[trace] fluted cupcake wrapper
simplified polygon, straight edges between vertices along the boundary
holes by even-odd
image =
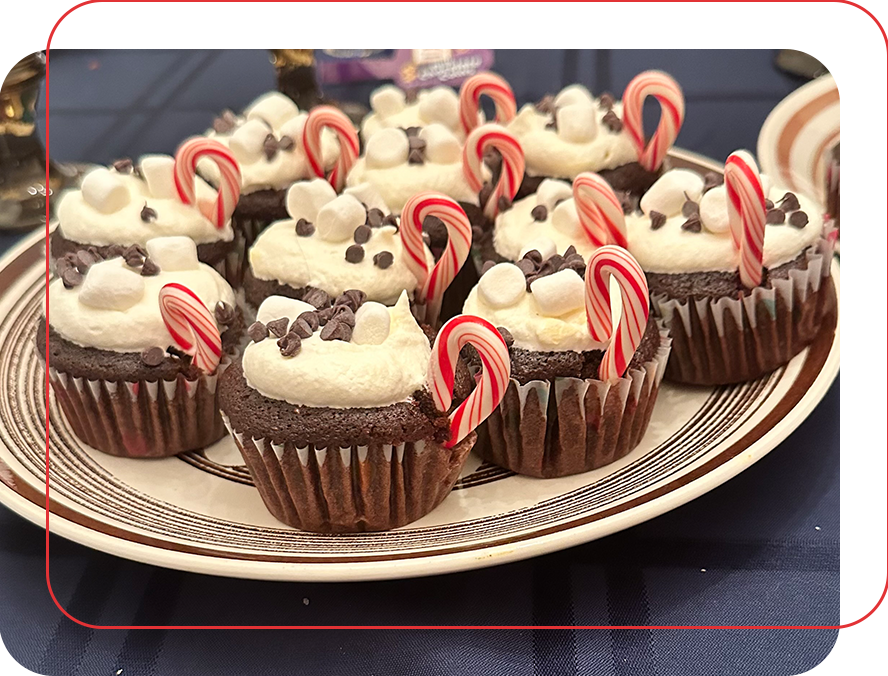
[[[234,429],[223,412],[223,418],[243,457],[266,507],[278,520],[299,529],[317,532],[357,532],[389,530],[417,520],[437,507],[450,492],[475,441],[474,433],[450,449],[432,441],[409,442],[395,446],[380,443],[338,448],[298,447],[292,442],[275,443],[268,439],[248,437]]]
[[[217,270],[236,289],[242,285],[244,275],[248,266],[248,251],[258,236],[272,222],[266,219],[260,219],[242,216],[236,210],[231,216],[231,223],[234,233],[234,247],[227,257],[215,266]]]
[[[660,329],[660,345],[653,358],[636,369],[631,369],[621,378],[605,381],[597,379],[557,378],[548,381],[536,380],[521,384],[513,378],[500,405],[478,430],[479,438],[475,451],[484,459],[520,474],[543,478],[561,477],[592,470],[610,463],[626,455],[639,443],[647,428],[669,357],[671,340],[666,329]]]
[[[51,385],[67,421],[79,439],[90,446],[111,455],[134,458],[161,458],[204,447],[219,440],[226,433],[218,408],[216,389],[218,378],[229,362],[224,361],[214,373],[192,380],[180,375],[174,381],[119,381],[95,380],[73,376],[48,366]]]
[[[726,297],[716,300],[708,299],[681,301],[653,293],[651,299],[654,312],[664,320],[673,338],[672,354],[666,372],[667,380],[688,384],[709,385],[729,384],[758,378],[786,363],[815,339],[825,320],[836,312],[835,290],[830,278],[830,268],[833,255],[833,244],[827,239],[821,239],[806,253],[807,263],[805,269],[791,270],[788,279],[772,280],[772,288],[757,288],[741,299]]]

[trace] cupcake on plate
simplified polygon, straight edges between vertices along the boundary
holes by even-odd
[[[220,379],[220,401],[224,418],[270,513],[295,528],[323,532],[379,531],[397,527],[420,518],[436,507],[448,495],[476,438],[473,430],[499,402],[510,373],[505,343],[493,327],[478,318],[458,317],[445,324],[431,349],[429,339],[413,318],[406,291],[391,308],[371,301],[359,303],[352,331],[334,336],[316,329],[300,301],[275,296],[266,300],[250,333],[253,340]],[[454,410],[453,397],[465,397],[472,384],[467,371],[459,374],[459,351],[467,342],[478,348],[484,367],[474,391]]]
[[[97,168],[85,174],[79,188],[67,191],[61,196],[57,210],[58,226],[51,236],[50,255],[52,260],[87,249],[100,258],[121,254],[134,247],[143,257],[146,243],[155,237],[186,236],[196,242],[199,261],[223,270],[234,247],[234,237],[230,219],[240,192],[240,169],[233,155],[222,144],[197,137],[184,142],[173,157],[162,155],[145,155],[136,164],[129,160],[118,161],[110,168]],[[194,165],[203,159],[214,164],[223,178],[217,191],[195,175]]]
[[[74,264],[64,257],[58,261],[58,276],[48,287],[46,313],[49,322],[40,321],[36,343],[48,370],[53,391],[72,430],[83,442],[110,455],[138,458],[158,458],[200,448],[218,440],[225,434],[217,404],[216,381],[229,362],[226,354],[234,351],[243,332],[243,319],[230,286],[214,269],[198,261],[196,244],[186,236],[152,238],[145,243],[146,256],[111,256],[103,260],[84,250],[77,252]]]
[[[541,260],[536,255],[522,260],[530,266],[500,263],[487,270],[465,303],[464,311],[484,318],[499,329],[509,347],[512,376],[502,402],[479,430],[478,453],[485,459],[520,474],[544,478],[565,476],[595,469],[625,456],[638,444],[646,431],[669,355],[669,337],[649,314],[648,293],[643,271],[625,249],[608,244],[594,251],[586,266],[575,252],[565,260]]]
[[[807,197],[789,192],[760,175],[754,159],[744,151],[737,151],[726,160],[725,178],[713,173],[702,176],[688,169],[674,169],[665,173],[640,200],[640,213],[627,217],[629,248],[646,272],[654,311],[665,321],[673,338],[672,356],[667,369],[667,378],[678,382],[702,385],[729,384],[757,378],[784,364],[810,343],[824,326],[835,321],[836,297],[830,274],[833,246],[828,232],[825,236],[820,207]]]

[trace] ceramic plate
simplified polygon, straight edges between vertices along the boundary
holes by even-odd
[[[399,578],[464,570],[522,559],[593,540],[664,513],[720,485],[769,452],[804,420],[828,389],[839,368],[838,337],[828,326],[817,341],[788,365],[759,380],[735,386],[712,388],[682,387],[664,383],[646,437],[627,458],[599,470],[563,479],[538,480],[520,477],[471,457],[451,495],[430,515],[404,528],[379,534],[315,535],[285,527],[267,513],[233,443],[227,438],[201,451],[163,460],[141,461],[106,456],[83,445],[74,437],[52,396],[49,404],[50,486],[50,530],[93,548],[138,561],[190,571],[246,578],[312,581]],[[34,344],[45,289],[42,232],[26,240],[0,262],[0,478],[0,501],[35,523],[45,524],[45,375]],[[675,151],[675,162],[714,171],[720,167],[689,153]],[[838,266],[834,264],[833,278],[838,284]]]

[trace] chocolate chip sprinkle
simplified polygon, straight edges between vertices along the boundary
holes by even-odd
[[[610,110],[614,107],[615,101],[614,96],[609,92],[605,92],[600,95],[599,100],[599,109],[605,109]]]
[[[372,229],[367,225],[359,225],[355,230],[353,234],[353,238],[355,243],[363,245],[369,241],[371,237],[372,233]]]
[[[343,322],[330,320],[324,327],[320,334],[320,338],[325,341],[340,340],[347,342],[351,340],[352,332],[352,328]]]
[[[486,205],[493,191],[493,186],[487,181],[482,187],[479,192],[479,202],[482,208]]]
[[[492,260],[487,260],[482,264],[481,271],[482,277],[488,271],[496,265],[496,262]]]
[[[291,137],[287,135],[280,136],[278,143],[278,149],[282,151],[291,151],[295,149],[296,145],[295,140]]]
[[[383,224],[388,225],[394,226],[397,230],[399,226],[399,222],[398,217],[394,214],[389,214],[384,217]]]
[[[698,233],[702,231],[702,223],[698,213],[692,213],[681,226],[682,230],[694,233]]]
[[[311,326],[305,319],[297,318],[290,327],[290,333],[294,333],[303,339],[311,336],[314,331]]]
[[[413,137],[417,137],[422,128],[415,126],[411,126],[403,129],[408,138]]]
[[[612,132],[617,133],[621,132],[623,127],[622,121],[613,110],[609,110],[602,118],[601,122]]]
[[[765,204],[765,209],[769,210],[774,208],[774,203],[769,199],[765,199],[764,205]]]
[[[81,284],[83,280],[83,276],[75,267],[67,267],[58,274],[61,278],[64,286],[69,289],[73,288]]]
[[[324,308],[330,305],[330,298],[328,294],[321,289],[311,287],[303,295],[302,300],[318,309]]]
[[[555,109],[554,101],[554,97],[551,95],[546,95],[535,104],[536,110],[542,113],[549,114],[554,113]]]
[[[417,149],[415,150],[423,151],[427,148],[427,144],[426,140],[421,138],[418,136],[409,136],[408,139],[409,148],[412,150]]]
[[[371,208],[367,210],[367,215],[366,224],[372,228],[380,227],[384,224],[385,217],[382,211],[377,208]]]
[[[548,215],[548,211],[545,205],[537,205],[532,209],[531,214],[534,220],[538,222],[545,221]]]
[[[497,326],[496,329],[502,337],[507,347],[511,347],[514,343],[514,339],[512,335],[507,328],[501,326]]]
[[[161,347],[153,346],[142,351],[140,356],[143,364],[149,367],[155,367],[160,365],[166,357],[166,352]]]
[[[318,313],[313,311],[307,311],[302,313],[297,317],[296,322],[303,321],[308,325],[312,332],[318,329],[320,324]]]
[[[289,322],[288,318],[283,317],[267,323],[266,327],[269,333],[279,338],[283,336],[287,333]]]
[[[803,211],[796,211],[789,216],[789,224],[794,227],[800,229],[805,227],[809,221],[807,214]]]
[[[775,225],[779,225],[785,223],[785,213],[780,209],[772,208],[767,211],[766,216],[766,224]]]
[[[141,267],[144,263],[144,259],[140,255],[136,254],[127,254],[124,258],[126,265],[133,268]]]
[[[300,237],[306,237],[311,236],[315,231],[315,225],[303,218],[299,218],[296,223],[295,228],[296,235]]]
[[[140,213],[140,217],[142,221],[147,222],[152,222],[157,220],[157,214],[156,210],[150,207],[149,208],[146,203],[143,207]]]
[[[417,149],[410,149],[408,156],[408,164],[415,165],[420,165],[424,164],[425,160],[424,151]]]
[[[276,345],[279,347],[281,355],[285,357],[291,357],[296,355],[301,349],[301,345],[302,339],[298,334],[291,332],[279,338]]]
[[[660,212],[652,210],[649,215],[651,222],[651,226],[650,226],[652,230],[657,230],[664,226],[667,219],[666,215]]]
[[[526,276],[535,273],[537,267],[532,260],[527,258],[523,258],[517,262],[516,265],[522,272]],[[491,264],[491,268],[495,264],[494,261],[487,261]]]
[[[237,119],[234,113],[230,110],[226,109],[221,113],[219,117],[215,118],[212,125],[214,130],[218,133],[226,133],[234,128],[237,123]]]
[[[262,322],[256,321],[248,327],[247,334],[252,341],[258,343],[268,337],[268,329]]]
[[[140,272],[141,276],[155,276],[160,273],[160,268],[154,261],[149,258],[145,258],[142,264],[141,270]]]
[[[229,326],[234,322],[236,315],[235,308],[223,301],[219,301],[214,308],[214,316],[218,324]]]
[[[263,151],[268,161],[272,160],[277,153],[278,149],[278,143],[273,133],[269,133],[265,138],[263,144]]]
[[[723,184],[724,180],[723,176],[715,172],[707,172],[704,176],[704,188],[703,190],[704,194],[709,190]]]
[[[129,173],[133,171],[133,163],[132,159],[128,158],[122,158],[113,162],[112,166],[117,172],[122,173]]]
[[[510,209],[512,205],[512,203],[510,199],[503,194],[498,200],[497,204],[499,212],[503,212]]]
[[[333,306],[335,308],[343,306],[350,308],[354,313],[365,302],[367,297],[365,292],[357,289],[349,289],[335,299]]]
[[[542,256],[540,252],[535,249],[531,249],[525,253],[522,259],[527,259],[534,263],[537,267],[542,264]]]
[[[328,321],[331,322],[340,322],[345,324],[351,328],[355,327],[355,313],[350,307],[343,305],[338,306],[334,306],[332,315]]]
[[[381,269],[387,269],[393,265],[394,257],[392,253],[388,251],[382,251],[374,255],[373,260],[374,265],[375,265]]]
[[[694,214],[699,214],[700,209],[698,203],[691,200],[687,199],[682,206],[681,212],[683,216],[688,217]]]
[[[349,246],[346,250],[345,255],[345,260],[350,263],[356,264],[362,261],[365,253],[363,247],[357,244]]]
[[[781,208],[786,212],[795,211],[799,209],[800,205],[796,195],[788,191],[779,202]]]

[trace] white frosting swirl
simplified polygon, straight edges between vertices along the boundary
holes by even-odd
[[[299,353],[290,358],[283,358],[274,338],[247,345],[243,354],[243,371],[248,385],[264,396],[297,405],[338,408],[366,408],[386,406],[409,400],[414,392],[424,388],[431,351],[429,341],[412,316],[406,292],[402,293],[395,306],[387,309],[390,314],[390,328],[388,336],[380,344],[357,344],[353,342],[320,340],[320,330],[302,341]]]

